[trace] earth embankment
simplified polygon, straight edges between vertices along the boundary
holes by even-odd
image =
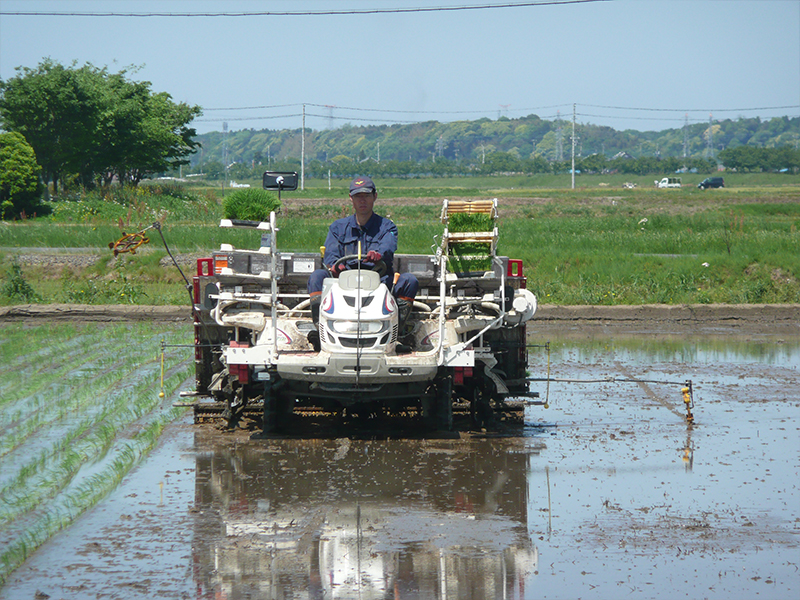
[[[651,331],[679,333],[738,333],[746,335],[758,333],[783,334],[800,334],[800,304],[756,305],[733,305],[709,304],[703,305],[582,306],[541,305],[529,326],[529,333],[546,334],[557,331],[561,333],[588,334],[600,331],[604,332],[645,333]],[[133,321],[192,322],[191,309],[187,306],[178,306],[35,304],[0,307],[0,321],[73,321],[118,322]]]

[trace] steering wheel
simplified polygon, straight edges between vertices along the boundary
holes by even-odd
[[[331,272],[337,273],[337,268],[340,264],[344,264],[351,260],[358,260],[358,255],[354,254],[350,254],[342,257],[335,261],[335,262],[331,267]],[[387,265],[382,259],[372,264],[373,265],[368,269],[378,273],[381,278],[387,273]],[[363,265],[367,259],[362,255],[361,261]]]

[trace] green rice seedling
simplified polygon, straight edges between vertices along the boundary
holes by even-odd
[[[448,243],[447,250],[448,266],[451,271],[457,273],[472,273],[488,271],[492,269],[492,244],[481,241],[462,241],[452,240]],[[495,225],[495,219],[493,215],[484,213],[456,213],[448,215],[447,228],[450,233],[478,233],[493,232]]]
[[[96,344],[96,325],[88,326],[85,334],[78,335],[75,326],[71,324],[55,324],[48,327],[27,328],[21,327],[16,330],[25,337],[24,344],[5,346],[9,351],[2,356],[4,363],[14,367],[8,376],[16,379],[18,382],[13,393],[0,398],[0,409],[16,399],[35,393],[50,381],[63,379],[66,373],[77,370],[96,359],[107,354],[107,349],[100,344]],[[108,326],[106,330],[112,335],[126,336],[128,329],[126,325]],[[131,348],[126,348],[123,352],[130,352]],[[29,348],[38,348],[34,353]],[[24,373],[25,377],[20,377],[20,373]],[[9,329],[10,334],[15,330]],[[91,350],[86,350],[87,345]]]
[[[88,461],[94,461],[105,454],[119,431],[151,410],[160,403],[155,392],[156,383],[152,379],[135,384],[129,389],[116,390],[116,399],[99,407],[95,413],[81,420],[78,427],[65,435],[56,445],[58,451],[22,468],[16,478],[5,481],[1,492],[4,499],[3,510],[0,514],[0,526],[15,519],[64,487]],[[134,381],[139,381],[138,375],[133,375]]]
[[[95,397],[92,392],[97,382],[104,378],[109,378],[112,382],[133,372],[136,363],[133,349],[129,347],[114,355],[114,360],[103,363],[95,359],[105,354],[98,346],[98,351],[93,355],[79,355],[79,361],[72,356],[68,358],[68,369],[63,369],[53,374],[54,378],[33,377],[37,384],[35,388],[18,391],[16,404],[5,406],[0,414],[0,424],[5,432],[0,441],[0,457],[5,455],[42,428],[64,417],[67,410],[73,414],[79,414]],[[50,409],[56,389],[69,390],[71,386],[79,387],[88,392],[69,396],[69,406],[57,411]]]
[[[458,233],[459,232],[492,232],[495,226],[495,220],[491,215],[484,213],[455,213],[448,216],[448,228],[450,232]]]
[[[51,345],[43,344],[44,340],[60,342],[76,337],[76,327],[71,323],[62,323],[54,324],[52,328],[31,328],[22,323],[8,322],[3,325],[2,335],[0,335],[0,368],[14,364],[19,364],[32,355],[38,356],[52,349]]]
[[[235,191],[224,198],[222,204],[224,218],[231,219],[238,219],[254,221],[268,221],[271,213],[279,208],[280,204],[276,195],[268,191],[256,188],[242,188]]]
[[[81,386],[78,394],[84,394],[90,397],[106,395],[112,391],[117,392],[120,375],[136,379],[141,371],[141,362],[133,361],[135,367],[124,372],[118,368],[112,368],[106,369],[105,376],[94,378],[95,383],[100,385]],[[63,443],[68,443],[73,439],[82,435],[93,423],[92,418],[105,422],[108,421],[108,417],[111,412],[124,408],[127,403],[123,393],[119,393],[118,398],[114,403],[101,405],[92,407],[95,413],[100,414],[84,418],[81,424],[70,433],[63,430],[59,436]],[[50,454],[44,453],[34,464],[41,466]],[[149,361],[153,365],[149,368],[153,373],[157,370],[155,357]]]
[[[113,456],[95,465],[83,476],[79,475],[38,513],[36,520],[25,525],[3,550],[0,562],[0,582],[42,543],[55,533],[73,521],[81,513],[95,504],[116,486],[125,474],[142,459],[153,446],[166,425],[184,413],[186,409],[176,409],[165,403],[160,410],[152,414],[152,418],[129,439],[117,441]],[[178,386],[185,382],[190,372],[189,367],[164,381],[172,396]]]
[[[492,269],[491,243],[473,242],[471,243],[461,243],[457,245],[453,245],[448,248],[448,259],[449,269],[456,273],[463,273],[484,272]]]

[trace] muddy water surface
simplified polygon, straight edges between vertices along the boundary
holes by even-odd
[[[369,435],[321,435],[311,439],[251,440],[247,431],[228,434],[184,421],[168,430],[159,448],[107,499],[46,545],[10,577],[0,594],[2,600],[34,598],[37,591],[57,598],[677,598],[797,598],[800,594],[800,337],[675,339],[665,336],[551,340],[550,377],[580,381],[535,383],[550,407],[528,407],[524,426],[499,433],[474,432],[455,439],[376,439]],[[680,383],[693,381],[695,425],[687,425]],[[545,349],[531,350],[531,377],[544,377],[548,370]]]

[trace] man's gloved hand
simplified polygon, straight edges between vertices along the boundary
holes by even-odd
[[[341,263],[333,266],[329,269],[332,274],[334,277],[338,277],[339,274],[346,269],[346,267],[345,263]]]
[[[365,258],[369,261],[375,263],[376,263],[381,260],[382,256],[381,254],[374,250],[369,250],[371,251],[368,251]]]

